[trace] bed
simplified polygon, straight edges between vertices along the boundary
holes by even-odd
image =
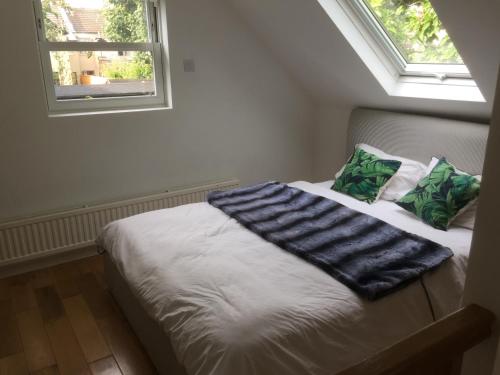
[[[252,233],[208,203],[200,203],[147,213],[115,222],[106,227],[99,242],[106,251],[106,275],[111,290],[161,373],[170,374],[239,374],[243,375],[290,374],[334,374],[460,307],[472,230],[455,227],[446,232],[436,230],[419,221],[390,202],[382,200],[370,205],[331,190],[332,181],[314,183],[299,181],[288,185],[313,194],[325,197],[451,248],[455,255],[435,271],[427,273],[421,280],[374,302],[363,299],[324,272]],[[348,148],[359,142],[369,143],[392,153],[426,162],[434,155],[444,154],[459,167],[474,173],[481,173],[488,128],[483,125],[409,115],[359,109],[351,115]]]

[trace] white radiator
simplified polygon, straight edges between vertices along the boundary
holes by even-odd
[[[85,247],[93,244],[101,229],[107,224],[115,220],[150,211],[192,203],[205,201],[208,193],[215,190],[226,190],[240,186],[238,179],[221,182],[137,198],[66,211],[58,213],[28,218],[0,224],[0,266],[51,255],[77,248]]]

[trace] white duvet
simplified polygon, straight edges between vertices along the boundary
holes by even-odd
[[[375,302],[364,301],[345,286],[314,266],[262,239],[207,203],[198,203],[148,213],[113,222],[105,228],[101,240],[125,279],[146,310],[161,326],[170,337],[177,358],[190,374],[204,375],[333,374],[432,322],[431,311],[420,281]],[[438,318],[459,307],[472,231],[461,228],[452,228],[447,232],[438,231],[420,222],[393,203],[382,201],[369,205],[330,190],[331,183],[315,184],[297,182],[290,185],[312,193],[330,198],[357,210],[377,217],[402,229],[430,239],[451,248],[456,255],[437,270],[425,275],[424,280]]]

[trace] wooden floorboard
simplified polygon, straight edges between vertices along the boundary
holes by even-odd
[[[56,366],[53,366],[46,368],[33,372],[31,372],[31,375],[60,375],[57,364]]]
[[[78,266],[75,262],[70,262],[72,263],[63,264],[56,266],[52,268],[52,272],[54,279],[56,288],[61,298],[65,298],[74,296],[80,293],[80,290],[78,286],[78,281],[81,275]]]
[[[52,273],[50,269],[41,269],[43,270],[39,270],[32,272],[32,276],[31,280],[32,286],[35,289],[51,286],[54,284],[53,274]]]
[[[60,371],[62,375],[71,374],[90,374],[90,371],[82,350],[78,342],[70,324],[67,318],[64,316],[56,320],[52,320],[45,325],[58,365]]]
[[[88,362],[93,362],[111,355],[110,350],[82,296],[78,295],[64,300],[65,309],[78,340]]]
[[[60,298],[55,288],[51,286],[48,287],[40,288],[35,291],[37,302],[38,300],[38,306],[40,309],[42,317],[45,323],[51,322],[61,318],[64,316],[64,309]]]
[[[0,301],[0,330],[1,334],[0,345],[0,359],[19,353],[23,350],[19,333],[12,305],[12,300],[8,300]]]
[[[117,315],[109,315],[98,320],[98,324],[105,337],[118,364],[121,370],[125,375],[132,374],[142,374],[147,375],[156,373],[153,366],[147,359],[148,358],[140,343],[125,318]]]
[[[83,374],[106,375],[138,375],[157,374],[148,356],[109,292],[105,283],[103,262],[101,256],[96,256],[0,280],[0,375],[74,375]]]
[[[97,361],[90,364],[90,367],[93,375],[123,375],[114,358],[111,356]]]
[[[8,281],[5,279],[0,279],[0,301],[2,301],[10,299],[10,293]]]
[[[23,353],[20,353],[5,357],[0,358],[0,375],[28,375],[29,373]]]
[[[36,307],[37,305],[34,292],[31,284],[29,280],[24,283],[15,284],[10,286],[10,290],[13,307],[14,312],[17,313],[32,309]]]
[[[25,355],[29,370],[33,372],[55,365],[56,363],[44,325],[40,311],[37,309],[33,309],[17,314],[17,322],[21,337]]]

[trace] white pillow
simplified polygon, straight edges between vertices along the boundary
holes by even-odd
[[[451,225],[462,227],[473,230],[475,224],[475,220],[478,204],[478,200],[476,199],[462,212],[457,215],[455,219],[451,223]],[[433,157],[428,167],[427,168],[426,175],[432,171],[432,170],[439,161],[439,158]],[[460,174],[469,174],[465,172],[455,167],[456,172]],[[483,176],[479,175],[476,175],[475,178],[481,182]]]
[[[476,199],[466,210],[458,215],[451,223],[451,225],[465,228],[473,230],[474,229],[475,221],[476,214],[478,205],[478,200]]]
[[[388,154],[381,150],[366,144],[358,144],[355,148],[360,148],[365,151],[387,160],[396,160],[402,162],[401,166],[397,172],[390,181],[380,197],[380,199],[391,201],[395,201],[403,197],[403,196],[417,185],[418,181],[426,175],[426,166],[420,162]],[[345,167],[345,165],[335,176],[336,179],[341,175]]]

